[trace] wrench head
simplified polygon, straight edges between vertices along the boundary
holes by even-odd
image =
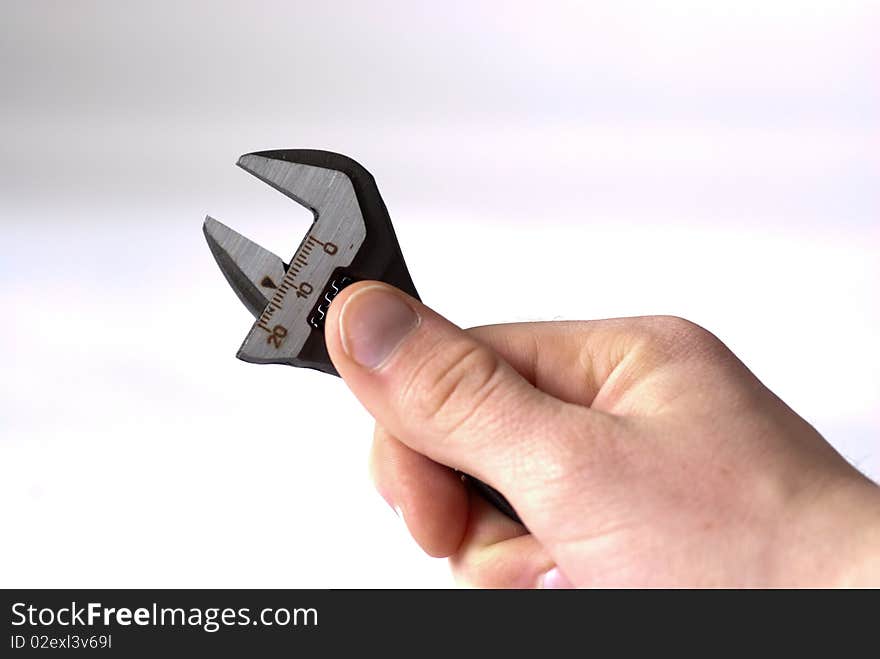
[[[245,154],[239,160],[237,165],[312,211],[315,219],[287,266],[278,257],[209,217],[205,224],[205,235],[221,270],[240,299],[256,318],[237,355],[242,360],[255,363],[274,363],[305,367],[336,374],[324,344],[323,322],[331,301],[340,290],[356,280],[380,280],[418,298],[383,201],[373,178],[367,170],[350,158],[331,152],[311,150],[279,150]]]

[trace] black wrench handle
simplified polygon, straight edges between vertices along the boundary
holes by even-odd
[[[487,484],[460,471],[463,482],[468,483],[487,501],[491,504],[498,510],[515,522],[522,524],[522,522],[515,510],[503,495],[499,491]]]

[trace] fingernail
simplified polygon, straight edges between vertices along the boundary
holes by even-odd
[[[554,567],[543,575],[540,581],[540,587],[544,589],[571,589],[575,587],[560,570],[558,567]]]
[[[356,362],[369,369],[377,368],[388,359],[411,331],[417,327],[420,321],[419,317],[400,295],[394,293],[382,286],[369,286],[358,291],[347,300],[340,314],[340,334],[345,352]]]

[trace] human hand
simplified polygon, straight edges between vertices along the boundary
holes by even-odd
[[[726,586],[880,585],[880,489],[856,471],[809,425],[765,387],[715,336],[690,322],[670,317],[500,325],[463,331],[417,301],[381,283],[363,282],[347,287],[332,303],[326,326],[326,343],[335,367],[377,422],[371,466],[379,492],[400,512],[417,543],[432,556],[448,556],[459,582],[485,587]],[[472,493],[449,466],[468,473],[502,491],[528,528],[513,522]]]

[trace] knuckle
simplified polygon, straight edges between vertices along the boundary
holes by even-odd
[[[465,423],[480,409],[496,388],[501,374],[501,361],[491,350],[475,342],[462,341],[454,345],[440,344],[426,355],[402,390],[400,402],[403,408],[421,423],[428,424],[439,433],[450,434]]]
[[[659,333],[665,336],[678,337],[700,337],[709,332],[695,323],[682,317],[671,315],[663,315],[652,318],[652,320]]]
[[[727,352],[726,346],[712,333],[696,323],[678,316],[667,315],[647,318],[645,325],[645,337],[649,345],[658,353],[674,356],[686,354],[691,355],[697,354],[702,355],[722,354]]]

